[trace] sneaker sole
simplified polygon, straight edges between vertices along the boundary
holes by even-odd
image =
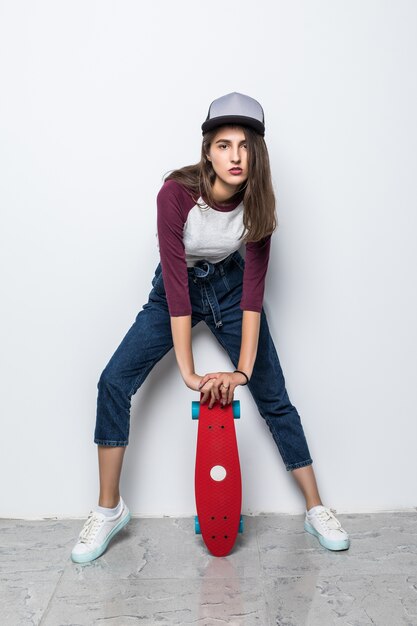
[[[304,523],[304,529],[309,533],[317,537],[321,545],[328,549],[333,550],[343,550],[348,549],[350,544],[350,540],[346,539],[337,541],[327,539],[321,535],[318,531],[305,520]]]
[[[125,515],[118,524],[114,527],[105,540],[102,544],[90,552],[80,555],[75,554],[71,554],[71,558],[73,562],[78,563],[85,563],[93,560],[97,558],[103,554],[112,538],[130,521],[131,517],[130,511],[128,511],[127,515]]]

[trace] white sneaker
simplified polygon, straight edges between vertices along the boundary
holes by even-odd
[[[315,535],[318,539],[321,545],[331,550],[343,550],[349,548],[350,542],[348,534],[342,527],[340,523],[335,516],[336,510],[321,505],[317,505],[305,513],[304,529],[311,534]]]
[[[121,497],[120,498],[122,504],[121,513],[110,517],[96,511],[90,511],[89,515],[79,535],[78,540],[71,553],[71,560],[77,563],[85,563],[93,560],[99,557],[106,549],[110,541],[129,521],[131,517],[129,510]]]

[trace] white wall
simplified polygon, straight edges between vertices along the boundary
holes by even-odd
[[[417,5],[414,1],[349,1],[204,3],[182,0],[175,3],[12,1],[0,3],[0,168],[2,305],[1,310],[1,517],[85,516],[98,498],[97,446],[93,443],[98,377],[148,296],[157,262],[155,198],[167,170],[199,160],[202,126],[210,101],[232,90],[250,94],[263,104],[280,227],[274,235],[266,287],[265,308],[284,372],[290,397],[301,414],[323,502],[343,513],[416,506],[416,244],[416,27]],[[194,515],[193,471],[197,423],[190,420],[190,404],[199,396],[183,384],[172,350],[154,369],[133,399],[131,429],[120,489],[134,515]],[[234,396],[242,402],[242,419],[237,424],[243,474],[244,512],[303,512],[304,501],[248,391],[242,386]],[[193,345],[197,373],[232,368],[227,356],[202,323],[194,330]]]

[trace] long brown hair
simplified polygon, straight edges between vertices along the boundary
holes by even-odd
[[[269,158],[268,152],[264,137],[249,127],[244,126],[227,124],[228,127],[239,128],[244,132],[248,153],[248,176],[246,181],[240,185],[235,193],[227,202],[231,202],[241,195],[244,207],[243,216],[244,229],[240,238],[242,239],[245,229],[249,230],[243,240],[245,244],[249,241],[258,241],[273,233],[278,226],[278,220],[275,209],[276,203],[272,183]],[[219,127],[204,133],[201,149],[201,157],[200,162],[174,170],[164,177],[164,182],[173,179],[182,184],[189,192],[196,203],[200,196],[210,207],[215,203],[212,193],[212,186],[216,178],[216,174],[210,161],[206,158],[213,140],[219,130]],[[206,205],[197,204],[202,208]]]

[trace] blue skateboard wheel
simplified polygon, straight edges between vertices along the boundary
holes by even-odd
[[[198,516],[195,516],[195,520],[194,518],[195,524],[195,534],[201,534],[200,526],[199,523]]]
[[[240,417],[240,401],[238,400],[234,400],[232,401],[233,411],[233,415],[235,419],[239,419]]]
[[[241,533],[245,532],[244,531],[244,522],[242,514],[240,517],[239,530],[238,532]]]
[[[200,403],[199,401],[192,401],[192,419],[198,419],[199,415],[199,411]]]

